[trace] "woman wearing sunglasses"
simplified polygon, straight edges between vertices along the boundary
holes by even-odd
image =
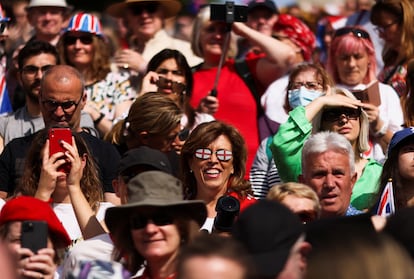
[[[375,159],[380,162],[384,160],[388,144],[394,132],[400,130],[403,123],[403,114],[399,98],[394,89],[390,86],[377,81],[376,76],[376,69],[375,48],[368,33],[360,27],[356,26],[352,27],[346,27],[336,30],[330,47],[328,56],[327,69],[333,78],[338,87],[342,87],[351,91],[356,97],[362,101],[361,106],[368,115],[369,122],[370,140],[373,144],[373,147],[367,155]]]
[[[226,195],[230,195],[238,199],[240,203],[240,211],[256,201],[253,197],[250,183],[244,179],[247,153],[244,139],[240,134],[237,129],[232,126],[219,121],[213,121],[198,125],[192,132],[184,144],[181,153],[181,177],[184,184],[184,191],[186,199],[196,199],[203,200],[207,205],[207,218],[202,228],[212,232],[214,220],[217,214],[216,209],[216,205],[219,198]]]
[[[61,63],[73,66],[83,75],[86,84],[85,88],[88,100],[84,108],[91,116],[97,129],[100,133],[102,137],[110,130],[115,122],[124,117],[136,96],[135,90],[131,87],[130,80],[130,74],[126,71],[122,71],[116,72],[111,69],[111,60],[110,51],[103,33],[102,33],[100,21],[96,16],[84,13],[78,13],[71,18],[68,26],[65,30],[58,43],[57,48],[60,54]]]
[[[190,133],[198,124],[214,120],[213,116],[207,113],[197,112],[189,103],[191,97],[193,85],[193,78],[191,69],[185,57],[180,51],[171,49],[164,49],[155,55],[148,63],[147,73],[143,79],[141,87],[141,95],[147,92],[159,92],[165,94],[177,103],[177,104],[184,112],[181,122],[181,137],[177,137],[174,147],[177,153],[179,153],[184,142]]]
[[[368,115],[361,106],[361,102],[355,98],[351,92],[345,89],[333,88],[324,95],[317,98],[305,106],[299,105],[290,112],[288,120],[280,126],[278,131],[270,145],[279,174],[283,182],[289,182],[298,181],[298,176],[302,173],[301,164],[301,154],[304,143],[312,133],[316,133],[323,130],[333,131],[343,135],[349,140],[353,148],[355,155],[355,170],[357,174],[357,181],[354,186],[351,198],[351,205],[360,210],[369,208],[373,205],[375,196],[378,191],[378,180],[382,167],[375,159],[366,159],[363,153],[369,150],[368,137],[369,130]]]
[[[143,279],[154,278],[172,279],[176,278],[176,271],[177,257],[181,247],[189,243],[198,232],[206,217],[206,206],[202,200],[185,201],[182,196],[183,189],[182,182],[176,178],[162,171],[147,171],[137,175],[128,182],[128,189],[129,195],[127,204],[121,206],[113,207],[106,212],[105,221],[110,231],[115,247],[114,252],[115,260],[122,260],[126,267],[133,275],[143,268],[143,274],[135,278]]]

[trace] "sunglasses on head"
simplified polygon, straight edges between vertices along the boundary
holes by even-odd
[[[184,90],[185,92],[186,85],[183,83],[177,81],[173,81],[164,77],[160,76],[156,83],[157,86],[162,89],[165,88],[171,87],[173,93],[178,94],[183,94]]]
[[[207,148],[200,148],[195,150],[194,156],[199,159],[204,160],[210,159],[213,153],[213,152],[211,149]],[[223,149],[219,149],[214,152],[215,153],[218,160],[224,162],[230,161],[232,158],[232,151],[227,150]]]
[[[336,108],[324,110],[323,114],[322,115],[322,120],[324,121],[331,122],[335,122],[341,120],[344,115],[348,119],[346,120],[351,120],[349,119],[355,120],[359,118],[361,114],[361,109],[359,108],[355,109],[344,107],[340,107],[342,108]]]
[[[72,45],[76,43],[78,39],[79,39],[81,43],[87,45],[92,44],[93,40],[93,39],[92,35],[84,35],[78,36],[68,35],[64,37],[64,44],[68,45]]]
[[[341,28],[335,31],[334,36],[335,37],[340,37],[351,33],[352,34],[356,37],[359,38],[370,39],[370,37],[369,33],[364,30],[356,28],[348,27],[343,27],[345,28]]]
[[[131,230],[132,229],[142,229],[146,227],[150,220],[154,225],[159,226],[161,226],[170,225],[174,223],[174,218],[170,215],[164,212],[160,212],[150,216],[140,216],[142,215],[137,216],[133,216],[130,221]]]
[[[132,6],[130,9],[134,15],[140,15],[145,11],[150,14],[151,14],[155,13],[158,9],[159,5],[158,3],[146,3],[144,4],[140,4]]]

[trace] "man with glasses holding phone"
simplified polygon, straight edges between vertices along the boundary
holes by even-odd
[[[167,34],[164,28],[165,19],[173,17],[180,11],[182,4],[177,0],[160,0],[156,1],[140,0],[130,0],[118,3],[112,5],[107,8],[107,13],[115,17],[124,19],[127,27],[132,34],[129,43],[129,48],[122,50],[115,55],[115,61],[119,67],[129,69],[139,73],[145,73],[148,61],[157,53],[165,48],[177,49],[184,54],[190,66],[195,66],[201,63],[202,59],[196,56],[191,50],[190,43],[185,41],[174,38]]]
[[[39,94],[39,105],[43,118],[46,129],[56,126],[70,127],[72,132],[79,133],[85,141],[94,157],[98,170],[98,174],[104,194],[104,200],[115,204],[119,204],[119,200],[115,194],[112,185],[112,181],[116,175],[115,167],[118,163],[120,156],[114,146],[84,131],[81,126],[81,111],[85,104],[86,100],[86,95],[84,91],[85,86],[82,76],[75,68],[65,65],[55,65],[45,72],[40,81]],[[25,156],[36,134],[15,139],[6,145],[0,157],[0,197],[5,198],[14,192],[15,187],[23,173],[25,164]],[[38,74],[42,68],[39,66]]]

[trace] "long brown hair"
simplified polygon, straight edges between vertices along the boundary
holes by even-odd
[[[29,149],[25,163],[25,170],[15,190],[15,194],[21,194],[30,196],[34,196],[38,187],[42,165],[42,156],[41,152],[45,144],[48,137],[48,133],[47,129],[43,129],[35,136]],[[80,183],[81,189],[92,209],[96,212],[99,207],[99,203],[103,200],[103,192],[99,178],[96,164],[88,147],[79,133],[72,133],[75,139],[79,155],[82,156],[85,154],[87,155],[86,164],[83,170]]]
[[[237,129],[231,125],[218,121],[213,121],[200,124],[192,131],[189,137],[184,144],[181,151],[180,165],[181,167],[181,176],[184,186],[185,199],[194,199],[197,193],[197,182],[193,173],[190,172],[190,162],[194,155],[196,149],[202,147],[206,147],[220,136],[223,135],[227,137],[231,143],[232,147],[234,173],[232,174],[228,188],[238,193],[241,197],[245,197],[248,194],[252,194],[251,185],[244,177],[246,172],[245,168],[247,153],[245,142]]]

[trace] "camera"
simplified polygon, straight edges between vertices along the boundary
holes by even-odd
[[[228,1],[226,1],[225,4],[210,4],[210,20],[213,21],[222,21],[227,23],[230,24],[234,22],[246,22],[247,20],[247,6],[239,5],[235,5],[234,2]]]
[[[215,218],[214,223],[213,230],[223,232],[230,232],[235,220],[239,213],[240,209],[240,205],[239,201],[235,198],[231,196],[223,196],[218,199],[215,210],[216,210],[217,214]]]

